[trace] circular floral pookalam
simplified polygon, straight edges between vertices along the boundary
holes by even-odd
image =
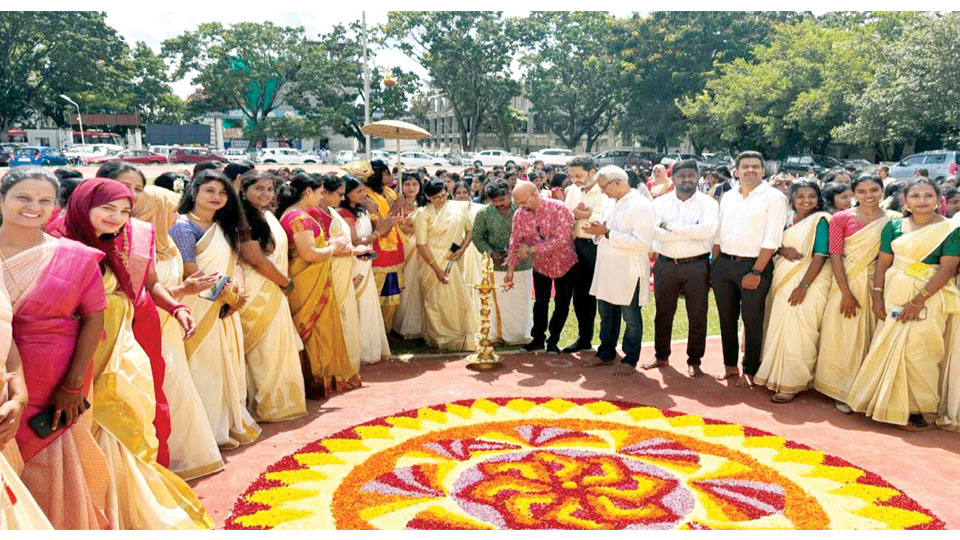
[[[590,399],[528,398],[495,398],[461,401],[407,411],[359,425],[310,444],[273,465],[241,496],[226,524],[228,529],[627,529],[943,529],[945,524],[902,492],[876,476],[845,461],[757,429],[630,403]]]

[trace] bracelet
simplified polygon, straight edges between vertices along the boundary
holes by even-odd
[[[874,292],[878,292],[883,293],[884,289],[881,287],[872,287],[872,291]]]
[[[933,295],[927,291],[926,287],[923,287],[920,292],[923,296],[925,299],[930,297]]]
[[[287,286],[281,289],[285,292],[291,292],[294,290],[295,286],[295,282],[291,279],[289,279],[289,282]]]
[[[808,288],[810,285],[810,283],[803,281],[801,281],[799,285],[802,288]]]
[[[179,305],[172,306],[172,308],[169,312],[171,316],[175,317],[178,311],[184,310],[188,310],[190,309],[187,305],[183,304],[177,304]]]
[[[59,388],[59,390],[66,394],[71,395],[76,395],[81,393],[83,389],[82,385],[80,388],[74,389],[69,389],[65,387],[65,386],[61,384]]]
[[[915,307],[923,307],[923,304],[918,304],[914,302],[914,299],[911,299],[908,303],[908,305]]]

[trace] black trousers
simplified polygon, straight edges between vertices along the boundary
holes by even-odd
[[[745,344],[742,369],[746,375],[755,375],[760,365],[764,330],[763,326],[766,297],[772,281],[772,263],[768,263],[762,275],[758,288],[752,291],[743,289],[740,282],[753,266],[756,259],[751,259],[736,261],[721,254],[713,264],[710,273],[710,278],[716,301],[719,315],[724,363],[728,367],[737,367],[739,352],[738,329],[738,319],[743,318]]]
[[[551,278],[534,270],[533,275],[535,298],[533,309],[532,343],[545,343],[549,345],[557,345],[568,315],[570,302],[574,287],[575,274],[572,269],[559,278]],[[547,319],[552,286],[555,290],[554,310],[549,322],[550,338],[546,341]]]
[[[596,262],[597,246],[591,239],[575,238],[575,249],[578,259],[571,272],[576,276],[573,291],[573,305],[578,324],[578,339],[577,343],[583,346],[590,346],[593,335],[597,310],[597,300],[590,292]]]
[[[687,346],[687,365],[700,365],[704,354],[707,329],[708,295],[710,276],[709,261],[705,259],[679,264],[662,256],[657,259],[653,269],[656,312],[655,317],[655,355],[657,359],[668,360],[671,350],[673,322],[680,294],[684,294],[689,331]]]

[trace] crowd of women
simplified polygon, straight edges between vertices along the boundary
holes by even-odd
[[[39,168],[13,168],[2,178],[0,246],[0,528],[115,529],[211,528],[213,521],[186,482],[224,469],[221,451],[257,441],[263,424],[305,416],[307,401],[360,387],[360,366],[391,357],[391,336],[420,337],[431,347],[468,351],[476,346],[478,300],[472,286],[480,280],[480,255],[471,244],[472,221],[483,206],[483,186],[492,181],[531,180],[548,197],[563,199],[566,174],[551,168],[473,170],[457,173],[410,171],[397,186],[392,170],[378,161],[347,164],[343,175],[259,171],[249,165],[199,165],[190,177],[170,173],[150,183],[134,165],[110,161],[90,180],[67,168],[53,175]],[[787,189],[792,210],[774,264],[761,366],[754,380],[775,390],[774,401],[786,402],[811,387],[837,400],[840,410],[863,412],[880,421],[921,429],[934,424],[960,432],[960,295],[955,276],[960,258],[960,224],[937,213],[941,195],[938,183],[920,178],[902,188],[901,214],[882,209],[884,185],[877,177],[865,176],[848,183],[856,205],[832,214],[817,181],[798,180]],[[670,194],[674,185],[661,167],[646,181],[630,170],[631,185],[650,198]],[[736,186],[723,171],[709,171],[700,188],[717,198]]]

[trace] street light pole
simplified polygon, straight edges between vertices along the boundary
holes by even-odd
[[[72,104],[76,107],[77,111],[79,127],[81,136],[81,145],[85,147],[85,140],[83,127],[81,115],[79,105],[69,97],[63,94],[62,93],[59,97]],[[72,132],[71,133],[70,145],[74,144],[73,143]]]
[[[366,25],[365,10],[362,13],[362,32],[363,54],[363,69],[364,91],[364,121],[365,125],[370,123],[370,75],[368,63],[367,46],[367,29]],[[365,134],[365,146],[366,158],[369,162],[371,158],[371,135]]]

